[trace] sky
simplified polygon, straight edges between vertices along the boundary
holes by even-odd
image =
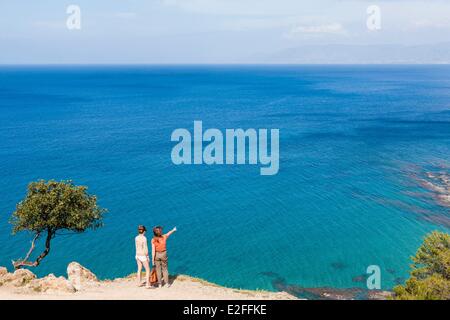
[[[333,58],[337,61],[345,56],[351,59],[364,55],[358,47],[413,47],[429,48],[431,62],[440,59],[450,63],[450,0],[313,0],[181,0],[42,0],[38,1],[12,0],[0,0],[0,64],[104,63],[239,63],[290,62],[305,59],[302,50],[309,51],[308,59],[316,56],[315,51],[328,52],[343,50]],[[80,29],[69,29],[66,22],[72,16],[66,12],[69,5],[76,5],[80,10]],[[379,29],[373,30],[368,28],[367,21],[371,16],[366,10],[372,5],[376,5],[380,12]],[[425,50],[415,50],[410,58],[419,61],[426,55]],[[405,51],[392,50],[386,55],[401,56]],[[439,55],[434,57],[434,46],[439,46]],[[327,61],[326,55],[322,55],[322,60]]]

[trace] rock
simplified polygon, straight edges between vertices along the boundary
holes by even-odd
[[[71,262],[67,268],[68,279],[70,283],[74,286],[76,290],[80,290],[84,286],[90,286],[98,284],[98,280],[94,273],[82,266],[76,262]]]
[[[26,287],[26,289],[30,289],[36,292],[57,293],[61,292],[72,293],[76,292],[75,288],[66,278],[62,277],[57,277],[53,274],[49,274],[49,275],[43,278],[37,279],[32,280]]]
[[[14,272],[15,273],[10,273],[2,271],[2,275],[0,277],[0,285],[11,286],[19,287],[24,286],[34,279],[36,279],[36,275],[29,270],[25,269],[19,269]]]
[[[24,269],[18,269],[12,274],[13,276],[13,285],[18,287],[19,286],[23,286],[25,285],[34,279],[36,279],[36,275],[32,272],[30,270]]]
[[[444,203],[445,204],[450,204],[450,194],[448,195],[439,195],[437,196],[439,200],[440,201]]]
[[[8,273],[8,272],[7,268],[3,267],[0,267],[0,277],[1,277]]]
[[[0,267],[0,287],[6,282],[5,279],[8,274],[8,272],[6,268],[4,267]]]
[[[373,300],[389,300],[392,296],[392,292],[387,291],[375,290],[370,290],[368,293],[368,299]]]

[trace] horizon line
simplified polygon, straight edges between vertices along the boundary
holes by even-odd
[[[409,62],[405,63],[398,62],[394,63],[338,63],[284,63],[256,63],[234,62],[201,63],[148,63],[144,62],[132,63],[125,62],[121,63],[96,63],[92,62],[80,63],[59,63],[0,63],[0,67],[11,67],[56,66],[443,66],[450,65],[450,62],[413,63]]]

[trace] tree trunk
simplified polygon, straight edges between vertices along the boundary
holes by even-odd
[[[34,267],[39,265],[42,259],[46,257],[50,251],[50,246],[51,240],[53,237],[55,233],[52,229],[48,229],[47,231],[47,235],[45,243],[45,249],[37,258],[34,262],[28,261],[29,256],[30,256],[34,249],[35,245],[35,241],[39,238],[40,234],[41,233],[37,233],[33,239],[31,247],[26,256],[25,259],[17,261],[13,261],[13,265],[15,269],[19,269],[24,266],[27,266]]]
[[[39,265],[41,260],[46,256],[47,256],[50,251],[50,244],[51,240],[54,235],[54,232],[49,229],[47,233],[47,236],[45,244],[45,249],[38,257],[34,263],[34,266],[38,266]]]

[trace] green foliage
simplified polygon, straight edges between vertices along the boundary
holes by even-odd
[[[95,229],[102,226],[102,222],[103,214],[107,211],[98,206],[96,197],[88,194],[86,186],[76,186],[70,181],[62,181],[58,182],[53,180],[47,181],[42,180],[28,184],[28,193],[24,200],[17,204],[16,210],[12,215],[10,221],[13,225],[13,234],[22,231],[29,231],[34,233],[34,239],[32,240],[31,247],[25,258],[13,262],[14,267],[18,269],[24,266],[38,266],[43,258],[49,254],[51,245],[51,240],[57,235],[57,231],[62,230],[79,233],[84,231],[89,228]],[[44,234],[46,234],[45,249],[34,261],[28,261],[35,248],[35,242]]]
[[[414,257],[412,257],[413,264],[411,266],[411,276],[403,287],[402,285],[394,287],[395,299],[404,300],[450,300],[450,235],[436,231],[428,235]]]
[[[412,258],[413,262],[411,274],[419,279],[424,279],[434,274],[439,274],[446,279],[450,280],[450,235],[436,231],[426,237],[422,245],[418,250],[415,257]]]
[[[38,233],[45,231],[67,230],[77,232],[82,232],[89,228],[99,228],[102,224],[102,217],[106,210],[103,209],[98,206],[96,197],[88,194],[86,186],[76,186],[70,181],[63,181],[59,182],[52,180],[48,181],[40,180],[41,181],[29,183],[27,195],[24,200],[17,204],[16,210],[13,214],[10,221],[13,225],[13,233],[15,233],[26,230]]]

